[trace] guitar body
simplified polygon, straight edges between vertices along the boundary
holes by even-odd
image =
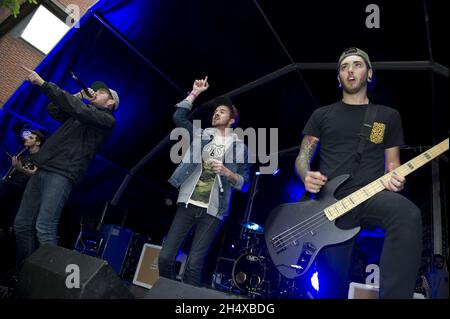
[[[265,225],[265,240],[271,259],[281,274],[290,279],[303,275],[310,267],[320,250],[326,246],[347,241],[356,235],[359,231],[360,227],[344,230],[335,226],[335,221],[330,221],[325,215],[324,210],[337,201],[334,196],[335,190],[350,177],[347,175],[342,175],[337,177],[325,184],[321,191],[320,198],[303,202],[289,203],[280,205],[273,210],[269,215]]]

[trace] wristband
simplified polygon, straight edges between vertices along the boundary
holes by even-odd
[[[192,90],[189,94],[190,95],[194,96],[196,99],[198,96],[198,95],[194,93],[193,92]]]

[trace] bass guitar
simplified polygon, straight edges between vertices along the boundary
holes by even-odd
[[[282,204],[275,208],[269,215],[265,225],[265,242],[272,261],[280,273],[290,279],[303,275],[310,267],[320,250],[326,246],[343,242],[349,240],[359,232],[360,227],[345,230],[338,228],[335,224],[335,220],[378,193],[385,189],[383,182],[387,182],[393,174],[405,176],[437,157],[449,149],[449,138],[443,141],[392,171],[377,179],[362,188],[339,200],[334,197],[335,190],[348,179],[350,175],[341,175],[332,179],[323,187],[319,198],[310,201]]]

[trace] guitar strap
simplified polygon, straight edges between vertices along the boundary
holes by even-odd
[[[356,170],[360,164],[365,145],[367,140],[369,140],[373,124],[375,120],[377,113],[378,109],[378,105],[368,104],[367,111],[366,109],[364,120],[359,135],[360,139],[357,150],[355,154],[355,159],[352,165],[351,171],[351,177],[353,177]]]

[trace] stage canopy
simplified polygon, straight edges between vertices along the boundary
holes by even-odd
[[[336,63],[341,52],[347,47],[356,46],[368,51],[374,66],[375,84],[370,94],[371,101],[395,107],[402,115],[406,143],[411,146],[429,146],[448,136],[448,53],[443,32],[446,11],[435,1],[378,1],[380,28],[368,28],[366,24],[368,3],[355,0],[345,1],[205,1],[100,0],[83,17],[78,28],[73,28],[35,70],[46,80],[52,81],[65,90],[76,93],[79,89],[70,76],[71,70],[86,84],[100,79],[119,92],[122,104],[116,113],[117,125],[112,137],[95,159],[82,183],[72,193],[63,216],[74,229],[81,218],[98,219],[106,202],[111,202],[127,212],[126,225],[156,238],[162,238],[173,216],[174,206],[165,205],[177,192],[166,182],[176,165],[169,161],[170,142],[167,137],[173,128],[172,117],[175,104],[186,96],[190,90],[194,79],[209,76],[210,88],[198,101],[199,106],[219,95],[230,95],[240,112],[240,127],[278,128],[278,149],[283,150],[298,146],[301,140],[301,131],[312,112],[320,106],[335,102],[340,96],[336,78]],[[36,88],[25,81],[5,105],[0,117],[0,136],[2,147],[12,154],[22,149],[18,133],[25,127],[39,128],[50,134],[60,126],[45,112],[49,100]],[[283,201],[296,200],[301,192],[301,183],[294,173],[295,150],[280,157],[281,173],[289,177],[289,190],[268,205],[256,199],[258,210],[256,218],[262,223],[270,208]],[[250,195],[238,194],[233,205],[238,215],[244,213]],[[196,115],[206,127],[210,122],[209,109],[205,106]],[[1,156],[0,165],[3,174],[9,165],[9,158]]]

